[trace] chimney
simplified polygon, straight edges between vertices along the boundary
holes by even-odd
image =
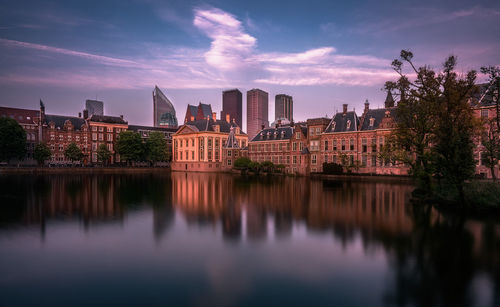
[[[89,110],[85,109],[83,111],[83,115],[84,119],[88,119],[89,116],[88,111]]]
[[[81,118],[82,115],[80,111],[78,114],[79,119],[80,118]]]
[[[194,121],[194,116],[191,116],[190,119],[190,121]]]
[[[347,112],[348,104],[343,104],[343,114],[345,115]]]
[[[364,112],[367,112],[369,109],[369,103],[367,98],[364,104],[365,108],[364,107]]]
[[[213,111],[212,116],[213,121],[216,121],[216,112],[214,112]]]
[[[120,117],[123,121],[124,117],[123,114],[122,116],[121,114]]]
[[[229,123],[230,123],[230,115],[228,114],[226,114],[226,122]]]
[[[261,126],[261,130],[264,130],[265,129],[265,125],[263,123]]]
[[[281,119],[278,119],[277,123],[276,128],[279,128],[281,125]]]

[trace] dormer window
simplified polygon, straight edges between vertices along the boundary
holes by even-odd
[[[332,131],[335,130],[336,124],[336,122],[333,122],[332,129]]]
[[[236,129],[236,134],[240,134],[240,129],[238,126]]]
[[[370,117],[369,126],[372,127],[374,126],[374,120],[376,120],[372,117],[371,119]]]
[[[347,121],[347,125],[346,129],[350,129],[351,123],[351,121],[349,120]]]

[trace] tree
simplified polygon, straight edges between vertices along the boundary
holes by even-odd
[[[162,161],[166,161],[168,157],[167,148],[167,143],[164,134],[160,132],[152,132],[146,142],[146,146],[147,154],[148,159],[153,162]]]
[[[105,164],[107,164],[112,154],[107,147],[106,144],[100,144],[97,150],[97,157],[98,161],[102,162]]]
[[[51,156],[51,152],[48,146],[44,143],[40,143],[36,145],[34,149],[34,158],[38,163],[39,165],[43,165],[47,159],[48,160]]]
[[[20,160],[24,158],[26,154],[26,133],[24,129],[13,119],[5,117],[0,119],[0,161],[8,162],[12,159],[18,159]]]
[[[245,157],[241,157],[237,159],[236,159],[234,163],[234,168],[239,169],[245,170],[249,168],[252,162],[249,158]]]
[[[398,157],[409,166],[412,174],[418,179],[419,186],[427,191],[432,191],[431,180],[432,176],[438,177],[455,188],[460,200],[464,199],[463,185],[466,180],[472,177],[475,167],[473,156],[473,144],[474,122],[469,100],[475,88],[476,72],[472,70],[463,77],[458,75],[455,71],[457,60],[455,56],[448,57],[444,63],[442,72],[437,73],[427,66],[416,68],[412,60],[414,55],[409,51],[401,50],[400,59],[393,60],[392,67],[401,76],[397,82],[386,82],[385,89],[390,90],[395,90],[400,99],[396,111],[396,128],[393,135],[394,147],[409,153]],[[403,62],[410,66],[410,71],[416,75],[415,80],[411,81],[403,72]]]
[[[139,134],[135,132],[129,131],[124,131],[119,134],[119,138],[116,143],[116,150],[120,155],[121,159],[127,161],[127,165],[132,161],[139,161],[144,155],[144,146],[141,138]]]
[[[77,144],[73,142],[69,144],[64,153],[65,157],[69,160],[73,162],[82,160],[84,155],[81,150],[77,145]]]

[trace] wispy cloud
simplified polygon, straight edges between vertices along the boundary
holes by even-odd
[[[381,83],[394,75],[389,68],[390,61],[370,55],[356,55],[339,53],[334,46],[326,46],[305,50],[301,52],[259,52],[256,38],[245,31],[244,25],[236,16],[216,8],[195,8],[192,24],[212,41],[206,49],[200,49],[172,47],[168,49],[150,46],[145,54],[139,57],[123,58],[15,40],[0,38],[0,48],[20,48],[36,53],[49,53],[62,56],[78,57],[89,62],[89,66],[58,67],[49,72],[45,71],[16,71],[0,72],[0,82],[11,82],[45,84],[55,86],[79,86],[83,84],[96,88],[141,88],[168,81],[170,88],[216,88],[234,86],[251,86],[255,84],[298,85],[322,85],[326,84],[349,85],[373,85]],[[106,65],[106,69],[102,69],[102,65]]]

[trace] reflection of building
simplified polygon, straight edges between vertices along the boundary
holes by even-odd
[[[223,91],[222,96],[222,104],[221,119],[225,119],[228,114],[231,121],[234,119],[239,127],[242,127],[242,93],[237,89],[233,89],[231,90]]]
[[[244,148],[247,143],[247,135],[242,132],[239,126],[234,122],[217,120],[213,112],[213,118],[192,121],[182,125],[173,136],[173,155],[172,170],[197,171],[222,171],[231,169],[235,157],[227,157],[228,153],[233,154],[239,148]],[[232,146],[229,151],[226,145],[232,128],[234,131],[234,135],[231,140]]]
[[[269,127],[268,110],[268,93],[262,90],[258,89],[253,89],[247,92],[247,132],[249,139],[253,139],[256,134],[263,128]]]
[[[163,134],[167,143],[167,151],[168,159],[166,160],[170,160],[172,153],[172,136],[177,130],[177,128],[157,127],[142,126],[134,125],[129,125],[128,128],[129,131],[133,131],[139,133],[144,142],[149,137],[152,132],[159,132]]]
[[[290,96],[284,94],[280,94],[275,96],[275,118],[276,120],[281,119],[285,119],[289,121],[293,121],[293,98]]]
[[[103,103],[102,101],[94,100],[86,100],[85,104],[85,108],[88,112],[89,116],[96,115],[104,115],[104,108]]]
[[[154,115],[153,124],[156,127],[160,127],[177,128],[178,124],[175,109],[173,105],[170,101],[161,91],[156,85],[153,91],[153,117]]]

